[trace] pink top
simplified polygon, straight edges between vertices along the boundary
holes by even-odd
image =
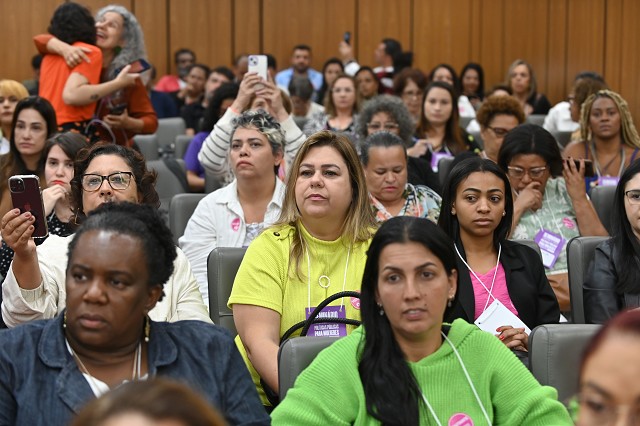
[[[505,272],[501,263],[499,263],[494,285],[492,291],[492,296],[487,304],[487,298],[489,298],[487,289],[491,289],[491,285],[495,271],[495,267],[485,274],[477,274],[484,286],[477,280],[473,273],[469,272],[474,293],[475,303],[475,310],[474,321],[481,315],[486,305],[488,307],[494,300],[493,296],[515,315],[518,316],[517,310],[513,304],[509,295],[506,280]]]

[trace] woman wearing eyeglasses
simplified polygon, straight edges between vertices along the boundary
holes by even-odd
[[[525,121],[525,116],[521,106],[517,100],[510,96],[489,96],[482,104],[476,115],[476,119],[479,125],[484,148],[480,155],[484,158],[497,162],[500,148],[507,133]]]
[[[2,316],[7,326],[12,327],[32,320],[52,318],[65,309],[65,272],[67,265],[67,248],[73,236],[62,237],[51,235],[37,247],[32,237],[34,217],[28,212],[21,214],[19,209],[13,209],[3,216],[0,222],[2,238],[15,252],[13,261],[2,287],[3,296]],[[158,208],[159,198],[155,188],[156,174],[147,170],[144,158],[136,151],[119,145],[98,143],[79,153],[75,166],[74,177],[71,182],[71,203],[75,209],[74,221],[80,223],[88,213],[105,203],[126,201],[138,204],[150,204]],[[179,250],[174,265],[174,272],[164,287],[165,296],[149,314],[151,319],[157,321],[172,321],[195,319],[210,322],[207,309],[185,255]]]
[[[572,238],[578,236],[604,236],[608,235],[585,191],[584,180],[584,161],[581,160],[579,171],[573,161],[563,161],[556,140],[550,133],[539,126],[531,124],[523,124],[510,131],[506,136],[498,154],[498,164],[507,173],[514,192],[514,213],[512,231],[510,238],[535,240],[541,249],[547,276],[558,299],[561,311],[570,312],[566,250],[566,244]]]
[[[604,323],[619,312],[626,309],[634,309],[640,307],[640,233],[640,162],[636,161],[629,166],[622,175],[615,194],[612,216],[612,238],[602,243],[597,247],[592,261],[589,268],[586,281],[583,286],[585,317],[587,323]]]

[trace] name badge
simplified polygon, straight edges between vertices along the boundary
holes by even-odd
[[[464,413],[456,413],[450,418],[448,422],[448,426],[474,426],[474,424],[470,416]]]
[[[598,185],[601,186],[617,186],[619,182],[619,177],[613,176],[600,176],[598,179]]]
[[[347,335],[346,324],[338,323],[317,323],[310,326],[307,336],[318,337],[343,337]],[[320,311],[317,317],[320,318],[346,318],[346,306],[327,306]],[[306,313],[306,318],[308,319],[310,314],[312,313],[315,307],[305,309]]]
[[[476,325],[482,330],[490,333],[495,334],[498,327],[509,325],[515,328],[524,328],[526,333],[530,335],[531,331],[513,312],[506,308],[499,300],[495,299],[480,316],[476,320],[474,323]]]
[[[431,166],[433,171],[436,172],[438,171],[438,166],[439,162],[442,158],[446,158],[453,157],[450,153],[446,152],[432,152],[431,162]]]
[[[553,268],[565,244],[565,240],[562,236],[543,229],[536,234],[534,240],[540,248],[542,256],[542,262],[545,267],[549,269]]]

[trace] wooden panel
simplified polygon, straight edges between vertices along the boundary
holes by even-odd
[[[60,0],[0,0],[0,15],[2,22],[2,41],[0,45],[0,78],[6,78],[20,81],[32,78],[31,59],[37,52],[32,40],[33,35],[46,33],[51,16],[58,5]]]
[[[504,38],[504,49],[503,58],[505,62],[503,71],[506,75],[509,66],[515,59],[522,59],[532,64],[538,85],[538,92],[547,94],[547,53],[549,22],[548,23],[549,9],[548,1],[514,0],[509,0],[504,2]]]
[[[415,24],[413,33],[416,58],[416,65],[427,72],[440,63],[447,63],[453,66],[456,70],[460,70],[469,60],[472,56],[471,45],[471,4],[473,0],[451,0],[444,2],[440,0],[424,0],[414,2],[414,19]]]
[[[623,28],[623,15],[624,9],[623,0],[608,0],[606,6],[606,16],[605,53],[604,72],[605,80],[613,90],[620,90],[622,72],[621,65],[621,60],[623,49],[623,40],[622,36]]]
[[[169,52],[171,52],[171,62],[173,53],[180,48],[188,48],[193,50],[196,54],[198,62],[214,67],[220,65],[230,65],[232,58],[232,13],[231,0],[170,0],[169,7]],[[171,73],[176,73],[175,64],[171,64]]]
[[[550,7],[549,11],[548,68],[546,80],[547,82],[547,89],[546,94],[550,101],[554,104],[566,98],[573,82],[573,76],[569,77],[567,74],[567,68],[566,57],[568,48],[567,47],[567,0],[551,0],[549,4]]]
[[[172,54],[168,48],[168,19],[167,14],[168,4],[168,0],[135,0],[133,11],[137,18],[144,32],[147,54],[150,61],[156,68],[158,77],[169,72],[171,64],[173,61]]]
[[[603,73],[604,69],[604,47],[605,11],[605,0],[583,0],[569,2],[567,33],[567,71],[566,82],[570,85],[578,72],[588,70]]]
[[[243,54],[264,53],[262,42],[262,21],[261,17],[262,11],[262,0],[234,0],[233,5],[234,9],[233,13],[234,17],[233,39],[234,43],[233,50],[233,57]]]
[[[357,31],[354,36],[354,44],[359,62],[363,65],[377,66],[374,61],[374,52],[383,38],[392,38],[398,40],[405,51],[413,50],[414,54],[414,63],[419,53],[415,43],[412,43],[411,29],[417,17],[412,16],[411,0],[358,0],[356,17],[357,25]]]
[[[295,44],[306,44],[312,47],[312,68],[320,70],[327,57],[338,56],[338,45],[345,31],[354,32],[355,22],[355,0],[263,0],[263,50],[272,54],[276,57],[280,69],[289,68],[292,49]]]
[[[505,61],[503,56],[504,48],[504,29],[503,24],[505,19],[504,8],[504,0],[483,0],[480,15],[480,31],[479,62],[483,67],[485,74],[485,90],[489,90],[495,85],[503,82],[506,71]]]
[[[129,10],[133,12],[133,0],[127,0],[119,1],[115,2],[111,0],[79,0],[78,2],[84,5],[90,9],[94,15],[103,7],[113,4],[117,4],[123,6]]]
[[[640,82],[638,76],[640,69],[640,30],[638,27],[638,19],[640,16],[640,3],[635,0],[623,0],[623,14],[621,23],[622,31],[622,50],[619,63],[620,77],[619,92],[629,103],[636,127],[640,127]]]

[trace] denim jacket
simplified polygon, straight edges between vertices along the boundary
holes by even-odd
[[[94,395],[88,383],[81,373],[66,346],[61,315],[53,319],[32,322],[13,329],[0,331],[0,425],[67,425],[70,421]],[[230,425],[269,425],[270,420],[260,402],[255,387],[230,335],[221,328],[198,321],[180,321],[174,323],[152,322],[148,350],[148,367],[150,376],[158,375],[186,383],[198,392],[224,415]]]

